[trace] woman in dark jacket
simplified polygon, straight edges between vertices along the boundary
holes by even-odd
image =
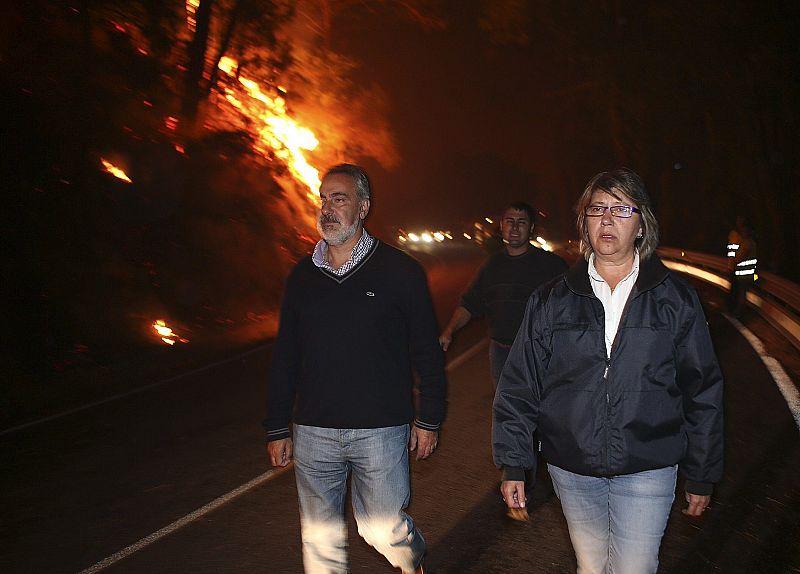
[[[495,463],[503,470],[502,495],[510,509],[525,507],[524,473],[537,469],[530,436],[539,429],[541,448],[568,523],[580,573],[644,573],[657,571],[659,546],[674,498],[677,468],[686,476],[687,515],[700,516],[709,503],[713,485],[722,475],[722,379],[700,302],[693,288],[667,269],[655,255],[659,229],[644,184],[634,172],[625,169],[599,174],[589,181],[577,205],[577,223],[584,258],[564,275],[540,287],[529,299],[523,321],[499,381],[494,403],[493,446]]]

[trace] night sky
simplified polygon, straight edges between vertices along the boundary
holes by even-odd
[[[549,215],[548,228],[562,239],[573,235],[573,202],[593,174],[624,165],[640,172],[656,201],[665,243],[719,253],[737,212],[750,215],[763,243],[780,251],[796,249],[797,173],[798,46],[798,7],[790,3],[704,2],[641,3],[637,2],[451,2],[440,5],[447,27],[431,31],[387,11],[360,9],[337,15],[333,45],[363,63],[357,75],[365,83],[376,82],[390,95],[391,117],[403,162],[392,170],[370,165],[376,189],[374,222],[439,226],[496,213],[511,199],[524,198]]]

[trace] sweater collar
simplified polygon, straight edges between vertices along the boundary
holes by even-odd
[[[665,280],[669,272],[667,268],[656,255],[652,255],[649,259],[639,261],[639,274],[634,287],[634,293],[642,292],[653,288]],[[568,270],[565,276],[565,280],[569,288],[578,295],[594,297],[589,275],[589,264],[586,258],[582,258]]]

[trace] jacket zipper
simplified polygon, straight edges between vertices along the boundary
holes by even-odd
[[[610,353],[606,358],[606,363],[604,375],[606,405],[605,422],[604,426],[605,444],[604,455],[606,472],[609,468],[609,435],[610,413],[610,406],[609,385],[608,374],[611,363],[611,358]]]
[[[609,383],[608,376],[611,364],[611,353],[613,350],[613,342],[611,348],[607,351],[605,359],[605,367],[603,375],[603,382],[605,386],[606,410],[605,414],[604,431],[604,463],[605,469],[609,469],[609,432],[610,406]],[[601,324],[601,329],[603,333],[603,347],[605,347],[605,309],[603,309]]]
[[[613,354],[622,329],[626,321],[630,304],[640,293],[634,285],[624,306],[615,336],[605,360],[605,368],[603,377],[606,387],[606,409],[605,432],[606,445],[605,452],[605,465],[607,471],[609,468],[609,436],[610,414],[610,398],[608,374],[611,366],[611,359]],[[603,321],[603,330],[606,324]]]

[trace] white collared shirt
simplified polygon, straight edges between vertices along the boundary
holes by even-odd
[[[628,275],[619,282],[613,291],[605,280],[600,276],[594,264],[595,257],[593,253],[590,255],[588,272],[592,289],[594,293],[602,303],[605,311],[605,339],[607,351],[607,356],[610,356],[612,345],[618,329],[623,310],[633,287],[638,277],[639,269],[639,255],[635,250],[632,268]]]

